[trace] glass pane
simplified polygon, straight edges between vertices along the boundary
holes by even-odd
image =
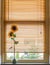
[[[44,53],[15,53],[15,57],[16,61],[21,60],[44,60]],[[14,53],[6,53],[6,59],[9,60],[13,60],[14,58]]]
[[[14,53],[6,53],[6,60],[13,60],[14,58]]]
[[[21,20],[19,21],[23,20],[27,20],[31,21],[29,20],[34,21],[44,21],[45,15],[45,0],[5,0],[5,11],[6,15],[5,16],[7,21],[9,18],[9,21],[14,21]],[[8,2],[9,2],[9,3],[8,4]]]
[[[42,24],[14,24],[18,27],[18,31],[17,31],[13,34],[17,34],[16,35],[15,39],[14,37],[15,41],[18,41],[18,44],[15,44],[15,52],[44,52],[44,25]],[[11,29],[11,28],[13,24],[7,24],[6,27],[6,52],[10,52],[8,53],[14,52],[14,41],[10,38],[8,34],[10,33]]]

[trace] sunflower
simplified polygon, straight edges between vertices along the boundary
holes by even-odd
[[[12,25],[11,30],[14,32],[18,30],[18,27],[16,25]]]
[[[9,37],[12,37],[13,36],[13,32],[10,32],[9,35]]]

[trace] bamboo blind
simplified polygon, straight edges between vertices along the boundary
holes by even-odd
[[[5,0],[5,21],[11,21],[9,22],[14,21],[24,21],[22,22],[27,21],[31,21],[29,22],[33,21],[35,22],[36,21],[44,21],[45,19],[45,0]],[[18,25],[19,30],[17,31],[19,32],[16,32],[17,37],[16,35],[16,40],[19,41],[19,44],[15,46],[15,52],[40,52],[38,53],[43,52],[44,52],[44,25],[42,24],[37,25],[39,24],[36,25],[35,23],[35,25],[31,24],[33,25],[29,24],[31,25],[19,24],[15,24]],[[6,52],[14,52],[14,48],[13,47],[14,47],[13,42],[9,37],[8,39],[8,34],[10,30],[12,24],[7,24],[6,27]],[[9,49],[9,47],[11,47],[12,46],[12,49]],[[28,46],[27,44],[28,42]]]
[[[36,21],[44,21],[45,19],[45,12],[44,14],[45,10],[45,0],[5,0],[5,14],[6,12],[5,16],[5,20],[8,21],[8,20],[11,21],[19,21],[26,20],[29,21],[27,20]]]
[[[44,27],[43,24],[40,24],[38,25],[38,24],[32,24],[32,25],[29,24],[29,25],[25,25],[25,24],[15,24],[18,25],[18,31],[14,33],[16,34],[16,38],[14,39],[19,42],[19,43],[15,45],[15,52],[39,52],[39,53],[44,52]],[[11,38],[10,39],[8,35],[11,29],[12,24],[8,24],[6,25],[6,52],[8,53],[8,52],[11,53],[11,52],[14,52],[14,41],[13,40],[11,40]],[[12,48],[11,47],[12,47]],[[10,49],[11,48],[11,49]]]

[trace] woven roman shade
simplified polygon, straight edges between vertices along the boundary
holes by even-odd
[[[18,41],[18,44],[15,44],[15,52],[38,52],[41,53],[44,52],[45,49],[44,49],[44,25],[43,24],[29,24],[29,25],[27,24],[26,26],[25,24],[16,24],[18,28],[18,31],[14,33],[16,34],[16,38],[15,39],[16,41]],[[9,52],[9,53],[14,52],[14,41],[13,40],[11,40],[11,38],[9,38],[8,33],[9,33],[9,31],[11,31],[11,26],[12,26],[12,24],[8,24],[6,25],[6,51],[7,53]],[[11,47],[12,47],[12,48]],[[11,48],[11,49],[10,48]]]
[[[32,22],[39,21],[43,21],[41,22],[45,21],[45,0],[5,0],[5,21],[9,21],[7,22],[11,21],[9,22],[13,21],[13,22],[15,21],[24,21],[23,22],[26,21],[24,22],[31,21],[29,22],[34,21]],[[44,35],[44,27],[43,23],[41,24],[42,23],[38,24],[32,24],[26,23],[28,24],[22,24],[23,23],[21,22],[21,25],[20,23],[18,24],[17,23],[17,22],[16,23],[16,25],[18,25],[18,28],[19,29],[16,33],[16,40],[19,41],[19,44],[15,46],[15,52],[40,52],[38,53],[44,52],[44,40],[45,42]],[[8,34],[11,28],[12,23],[11,24],[7,24],[6,27],[6,52],[14,52],[14,48],[13,47],[14,47],[13,42],[8,36]],[[9,48],[9,47],[12,47],[11,51]]]
[[[25,20],[29,21],[31,20],[32,21],[44,21],[45,19],[45,12],[44,14],[45,10],[45,0],[5,0],[5,14],[6,12],[5,16],[5,20],[8,21],[24,21],[22,20],[27,21]]]

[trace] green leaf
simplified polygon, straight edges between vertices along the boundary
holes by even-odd
[[[18,44],[18,41],[15,41],[15,44]]]
[[[13,34],[14,37],[16,37],[16,34]]]

